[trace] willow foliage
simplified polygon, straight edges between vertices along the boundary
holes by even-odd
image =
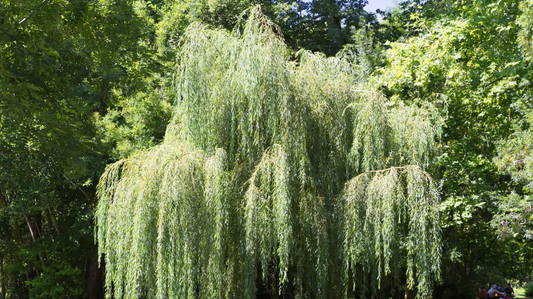
[[[423,297],[430,297],[431,282],[439,278],[440,272],[440,259],[441,255],[440,238],[440,229],[436,212],[438,195],[430,177],[417,166],[406,166],[389,168],[385,171],[366,172],[350,180],[346,185],[346,189],[343,195],[346,204],[345,221],[345,245],[346,258],[352,267],[346,271],[357,271],[356,265],[362,264],[364,270],[371,272],[373,282],[380,283],[382,275],[398,274],[400,265],[398,262],[405,254],[407,271],[407,286],[410,290],[417,280],[419,293]]]
[[[297,63],[291,61],[285,46],[275,32],[276,28],[256,12],[249,10],[250,18],[232,33],[210,29],[198,24],[191,26],[183,37],[175,79],[175,114],[163,143],[147,151],[110,165],[101,179],[98,190],[100,200],[96,216],[99,251],[105,256],[107,294],[119,298],[253,298],[260,279],[275,293],[302,298],[339,298],[349,289],[348,282],[364,275],[377,278],[371,290],[377,294],[382,276],[408,277],[396,285],[418,290],[419,297],[430,294],[432,280],[438,279],[440,254],[436,189],[426,172],[440,132],[440,120],[430,104],[412,106],[391,102],[360,82],[358,67],[342,57],[326,58],[321,55],[301,52]]]

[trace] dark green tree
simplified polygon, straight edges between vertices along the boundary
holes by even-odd
[[[287,19],[287,23],[280,23],[285,33],[288,37],[288,43],[295,49],[303,48],[308,50],[321,52],[330,55],[335,55],[345,45],[353,41],[351,33],[354,28],[357,29],[371,21],[374,20],[374,16],[364,11],[364,7],[367,3],[367,0],[334,1],[335,0],[315,0],[313,1],[296,1],[293,5],[297,11],[291,17]]]
[[[94,182],[98,180],[110,150],[101,143],[93,113],[106,114],[108,108],[121,105],[118,95],[140,97],[139,89],[148,88],[139,77],[144,77],[143,72],[158,65],[145,57],[152,54],[145,45],[149,42],[149,18],[143,14],[147,9],[127,1],[3,1],[0,7],[0,140],[0,255],[1,297],[72,298],[86,295],[94,299],[103,288],[93,236],[93,215],[96,202]],[[156,139],[162,137],[162,133],[157,134],[158,126],[164,126],[165,117],[157,115],[158,124],[147,128],[141,135]],[[161,99],[151,95],[146,102],[153,102],[156,111]],[[141,124],[128,119],[129,123]]]
[[[492,224],[493,216],[500,214],[502,196],[519,190],[520,186],[507,175],[498,171],[493,159],[497,156],[497,145],[512,133],[513,122],[524,115],[513,108],[529,93],[531,78],[529,63],[523,60],[524,54],[520,49],[519,34],[522,11],[518,8],[522,1],[475,1],[430,1],[420,11],[410,14],[414,22],[409,27],[417,33],[392,44],[386,53],[387,65],[375,75],[375,80],[382,86],[386,96],[412,101],[429,100],[442,106],[447,115],[441,148],[441,154],[430,173],[441,180],[443,201],[441,208],[445,238],[444,265],[446,282],[465,293],[472,292],[482,283],[513,277],[508,271],[498,271],[515,263],[505,246],[497,246],[501,242]]]

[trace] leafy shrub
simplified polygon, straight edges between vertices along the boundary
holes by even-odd
[[[533,297],[533,282],[529,282],[529,283],[525,285],[524,289],[524,293],[525,293],[527,297]]]

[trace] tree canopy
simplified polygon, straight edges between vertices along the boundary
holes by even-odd
[[[182,298],[445,298],[449,293],[466,298],[481,285],[531,282],[533,253],[532,166],[531,162],[533,1],[529,0],[407,0],[386,11],[365,12],[366,0],[253,1],[247,0],[3,0],[0,4],[0,299],[13,298]]]
[[[147,297],[238,298],[255,296],[258,272],[265,281],[271,275],[281,294],[302,298],[330,296],[337,297],[348,291],[346,281],[367,275],[374,282],[368,291],[375,296],[383,277],[406,277],[406,281],[396,281],[397,290],[406,284],[409,289],[417,289],[420,297],[428,296],[440,274],[439,262],[441,251],[437,187],[424,169],[429,166],[440,133],[441,119],[432,104],[408,105],[401,102],[391,102],[358,78],[358,69],[343,57],[329,58],[307,52],[300,52],[298,64],[289,60],[287,48],[275,33],[275,26],[252,9],[248,21],[230,33],[194,24],[185,32],[178,56],[179,65],[174,81],[176,98],[174,116],[161,145],[108,166],[99,184],[99,203],[96,216],[99,251],[105,256],[108,292],[119,298],[132,298],[144,293]]]

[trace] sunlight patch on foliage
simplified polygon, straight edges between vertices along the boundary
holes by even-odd
[[[341,297],[346,294],[346,283],[355,272],[373,275],[376,260],[379,274],[374,290],[380,287],[379,277],[406,271],[409,288],[417,288],[419,297],[428,296],[433,281],[440,276],[440,233],[438,229],[437,192],[432,180],[423,170],[430,162],[440,130],[441,123],[430,104],[410,105],[391,102],[358,79],[359,68],[341,56],[330,58],[302,51],[297,62],[291,61],[274,25],[254,10],[249,10],[249,20],[230,33],[196,24],[189,27],[182,40],[174,83],[176,98],[174,118],[162,144],[108,166],[98,186],[99,203],[96,217],[99,252],[105,256],[107,294],[120,298],[136,298],[141,295],[153,298],[250,298],[255,296],[257,276],[281,293],[292,283],[295,298]],[[405,264],[390,266],[392,259],[405,255]],[[372,244],[378,251],[362,249]],[[358,221],[347,221],[357,215]]]

